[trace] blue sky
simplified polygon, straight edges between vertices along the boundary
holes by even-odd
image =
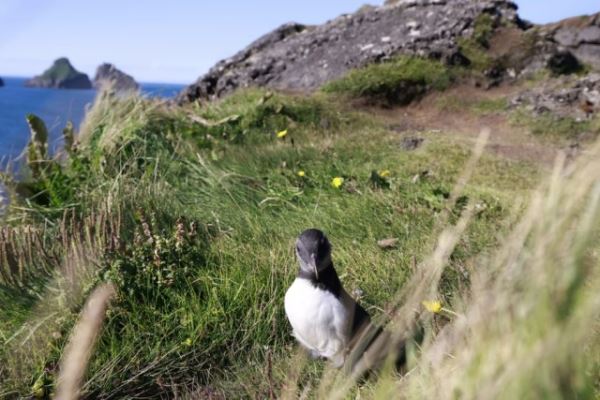
[[[77,69],[92,75],[97,65],[105,61],[112,62],[141,81],[190,83],[217,61],[231,55],[261,35],[285,22],[296,21],[311,24],[323,22],[345,12],[352,12],[364,4],[366,0],[214,0],[112,0],[94,1],[72,0],[0,0],[0,76],[31,76],[39,73],[49,66],[54,59],[60,56],[68,56]],[[600,11],[598,0],[518,0],[521,17],[537,23],[551,22],[566,17]],[[382,0],[370,4],[382,4]]]

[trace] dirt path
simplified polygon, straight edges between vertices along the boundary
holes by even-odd
[[[485,127],[491,130],[490,140],[487,147],[488,151],[499,156],[518,161],[525,161],[537,163],[546,166],[551,166],[560,151],[569,151],[568,145],[537,137],[529,133],[525,128],[516,126],[509,121],[509,111],[503,110],[487,112],[480,112],[474,111],[474,106],[484,101],[500,100],[504,98],[508,98],[522,88],[514,86],[506,86],[489,90],[484,90],[469,86],[459,86],[442,93],[434,93],[426,97],[419,102],[406,107],[384,109],[371,107],[369,113],[377,115],[394,131],[403,132],[436,131],[441,135],[450,135],[470,141],[474,141]]]

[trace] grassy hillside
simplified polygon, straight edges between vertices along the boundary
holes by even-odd
[[[276,397],[379,398],[529,398],[592,398],[598,394],[599,353],[597,240],[599,157],[585,157],[576,165],[557,167],[548,183],[533,191],[549,173],[534,162],[517,162],[480,152],[482,144],[425,130],[398,132],[367,113],[351,111],[326,92],[302,98],[248,89],[216,103],[179,107],[152,100],[101,95],[83,125],[78,141],[60,161],[39,159],[27,184],[13,184],[13,190],[30,193],[28,201],[16,197],[0,234],[0,297],[5,311],[0,314],[0,397],[50,396],[55,392],[61,356],[86,298],[99,283],[112,283],[116,290],[85,377],[83,391],[88,398],[167,397],[200,398],[272,398]],[[324,229],[332,240],[334,261],[347,290],[355,294],[378,322],[401,334],[416,323],[424,328],[425,341],[410,348],[408,374],[402,377],[388,370],[357,383],[326,367],[323,361],[308,361],[294,344],[283,310],[283,296],[297,269],[292,247],[297,234],[309,226]],[[443,310],[431,314],[420,302],[440,300]],[[398,238],[395,248],[380,249],[378,239]],[[407,143],[423,143],[413,150]]]

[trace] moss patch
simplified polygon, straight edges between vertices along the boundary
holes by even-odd
[[[492,67],[494,63],[494,58],[488,54],[489,42],[493,35],[495,30],[495,22],[491,15],[483,13],[476,18],[473,28],[473,34],[469,37],[460,38],[458,41],[459,49],[464,56],[471,62],[471,67],[477,71],[484,71]]]

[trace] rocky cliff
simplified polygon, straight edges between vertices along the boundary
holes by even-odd
[[[68,59],[63,57],[54,61],[53,65],[42,74],[31,79],[25,82],[25,87],[53,88],[70,89],[91,89],[92,85],[87,75],[78,71],[73,67]]]
[[[261,86],[284,90],[303,91],[313,90],[330,81],[339,78],[352,69],[405,54],[440,59],[449,64],[473,65],[494,84],[506,77],[513,78],[522,72],[531,73],[548,66],[559,72],[579,68],[581,62],[597,67],[600,63],[600,16],[575,19],[569,22],[538,27],[519,19],[516,4],[507,0],[397,0],[380,7],[364,6],[354,14],[344,15],[318,26],[307,26],[296,23],[288,23],[260,38],[232,57],[221,61],[179,95],[180,102],[217,98],[240,87]],[[486,37],[483,55],[478,47],[482,37]]]
[[[132,76],[129,75],[116,68],[113,64],[107,63],[102,63],[97,69],[94,81],[94,87],[99,88],[105,85],[110,85],[114,90],[121,91],[134,91],[138,90],[139,86]]]
[[[0,87],[4,86],[4,80],[3,82],[2,78],[0,78]]]

